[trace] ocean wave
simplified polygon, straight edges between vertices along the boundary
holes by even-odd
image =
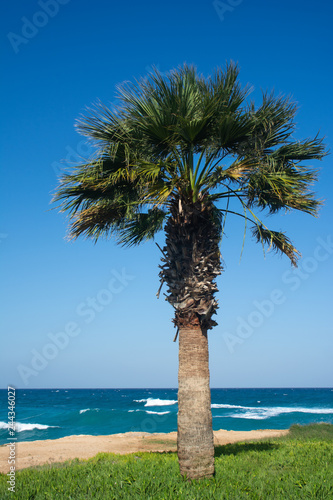
[[[282,414],[296,413],[319,414],[327,414],[325,415],[333,414],[333,408],[315,408],[293,407],[264,407],[260,408],[256,407],[243,407],[241,408],[248,411],[233,414],[228,416],[232,418],[246,419],[263,420],[271,418],[278,416]]]
[[[218,408],[235,409],[233,408],[241,409],[245,408],[245,407],[237,405],[221,404],[211,404],[211,408]]]
[[[97,408],[92,408],[94,409],[86,408],[88,409],[83,409],[78,412],[81,414],[82,414],[88,411],[98,411],[101,409]]]
[[[34,429],[43,430],[50,428],[57,428],[60,426],[52,426],[41,424],[29,424],[17,422],[15,424],[15,431],[18,432],[34,430]],[[9,424],[4,422],[0,422],[0,429],[8,429],[10,425]]]
[[[147,398],[149,399],[134,400],[134,401],[139,403],[144,402],[146,402],[145,407],[160,406],[169,406],[177,403],[177,400],[162,400],[158,398],[157,399],[151,398]]]
[[[163,415],[171,413],[169,412],[171,411],[159,412],[146,410],[146,413],[149,414]]]

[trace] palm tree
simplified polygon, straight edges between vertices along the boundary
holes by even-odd
[[[77,121],[78,132],[90,139],[96,147],[96,156],[63,176],[55,197],[62,211],[68,212],[70,219],[70,236],[76,238],[81,235],[97,240],[103,236],[115,236],[119,244],[131,246],[153,238],[157,232],[164,229],[166,238],[161,257],[160,280],[167,285],[167,300],[175,309],[174,324],[179,334],[178,453],[181,474],[191,479],[211,476],[214,472],[214,450],[209,377],[207,332],[216,324],[213,318],[218,308],[215,279],[222,271],[220,247],[227,215],[242,217],[257,241],[286,255],[295,267],[299,253],[284,233],[268,229],[255,213],[259,209],[271,213],[293,209],[315,215],[320,204],[308,187],[317,178],[317,171],[302,164],[305,160],[321,159],[326,153],[321,139],[317,137],[299,142],[292,140],[296,107],[289,98],[265,94],[259,107],[246,101],[251,89],[240,87],[237,66],[231,63],[224,70],[218,69],[213,76],[206,78],[199,75],[194,67],[185,65],[164,76],[156,70],[146,78],[134,84],[126,83],[118,88],[119,106],[111,109],[99,102]]]

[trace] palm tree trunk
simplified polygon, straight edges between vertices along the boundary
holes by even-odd
[[[212,425],[211,400],[209,381],[209,368],[207,331],[202,330],[199,321],[194,320],[190,324],[179,327],[179,374],[178,379],[179,383],[178,392],[178,437],[177,442],[178,456],[181,474],[190,479],[209,477],[214,474],[214,443]]]

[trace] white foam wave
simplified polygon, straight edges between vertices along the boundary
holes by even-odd
[[[262,420],[278,416],[282,414],[295,413],[320,414],[333,414],[333,408],[314,408],[292,407],[264,407],[260,408],[254,407],[243,407],[241,408],[248,411],[233,414],[228,416],[232,418],[238,418],[247,419]]]
[[[88,409],[83,409],[78,412],[81,414],[82,414],[88,411],[99,411],[99,408],[93,408],[95,409],[86,408]]]
[[[29,424],[17,422],[15,424],[15,431],[18,432],[34,430],[34,429],[43,430],[50,428],[57,428],[60,426],[51,426],[40,424]],[[4,422],[0,422],[0,429],[7,429],[9,428],[9,424]]]
[[[149,414],[163,415],[171,413],[169,412],[171,411],[159,412],[158,412],[146,410],[146,413]]]
[[[146,402],[145,407],[160,406],[167,406],[172,405],[177,403],[177,400],[162,400],[158,398],[157,399],[151,398],[147,398],[149,399],[134,400],[134,401],[139,403],[144,402]]]
[[[245,408],[245,407],[237,405],[221,404],[211,404],[211,408],[220,408],[233,409],[235,408],[240,409]]]

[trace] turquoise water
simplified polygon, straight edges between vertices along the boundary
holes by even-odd
[[[20,441],[47,439],[55,439],[66,436],[82,434],[93,435],[104,435],[128,432],[168,432],[177,430],[177,389],[37,389],[31,390],[21,389],[16,391],[15,412],[16,426],[15,437]],[[333,389],[280,389],[212,389],[213,430],[223,429],[232,430],[285,429],[294,424],[308,424],[314,422],[324,422],[333,423]],[[8,418],[7,390],[0,390],[0,445],[9,441]]]

